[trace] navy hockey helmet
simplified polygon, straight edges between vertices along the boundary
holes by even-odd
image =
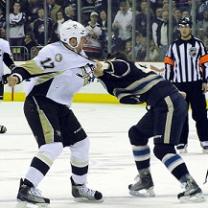
[[[178,24],[179,28],[181,26],[187,26],[192,27],[192,21],[190,17],[183,17],[179,20]]]

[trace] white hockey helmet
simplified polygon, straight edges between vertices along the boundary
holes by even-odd
[[[81,38],[81,37],[85,37],[87,34],[86,28],[81,24],[78,22],[70,20],[68,20],[64,22],[60,27],[59,34],[60,32],[60,40],[65,43],[67,43],[70,47],[75,48],[79,45]],[[69,39],[72,38],[72,37],[77,38],[77,44],[76,46],[72,46],[69,42]]]

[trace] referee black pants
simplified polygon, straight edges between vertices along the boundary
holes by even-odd
[[[192,112],[192,118],[195,120],[196,124],[196,128],[199,139],[201,142],[206,141],[208,141],[208,122],[206,104],[206,100],[205,95],[202,90],[202,81],[195,81],[197,82],[181,83],[174,83],[180,91],[184,91],[186,94],[186,100],[188,104],[188,106],[191,106]],[[180,144],[187,144],[189,129],[188,120],[188,116],[187,116],[182,132],[180,140]]]

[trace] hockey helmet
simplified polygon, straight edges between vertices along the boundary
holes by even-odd
[[[71,48],[75,48],[79,45],[81,38],[81,37],[85,37],[87,34],[87,32],[84,26],[78,22],[70,20],[66,20],[61,26],[59,32],[60,36],[60,40],[65,43],[69,45]],[[70,38],[74,38],[73,37],[77,39],[77,44],[76,46],[72,46],[69,42]]]
[[[178,24],[179,28],[181,26],[187,26],[192,27],[192,21],[190,17],[183,17],[179,20]]]

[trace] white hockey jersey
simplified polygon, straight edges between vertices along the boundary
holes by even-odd
[[[69,106],[72,100],[73,95],[80,90],[81,87],[89,83],[93,80],[94,76],[93,71],[94,62],[89,60],[83,51],[80,55],[70,50],[64,46],[62,42],[56,42],[46,46],[40,50],[38,54],[33,60],[29,61],[22,65],[31,75],[42,74],[36,77],[32,78],[25,82],[26,90],[26,94],[37,96],[45,96],[50,99],[58,103],[63,104]],[[48,74],[42,75],[43,73],[50,73]],[[91,67],[88,66],[91,65]]]
[[[8,41],[1,38],[0,39],[0,82],[2,77],[2,76],[4,73],[4,66],[3,59],[4,53],[8,53],[10,56],[11,54],[10,46]]]

